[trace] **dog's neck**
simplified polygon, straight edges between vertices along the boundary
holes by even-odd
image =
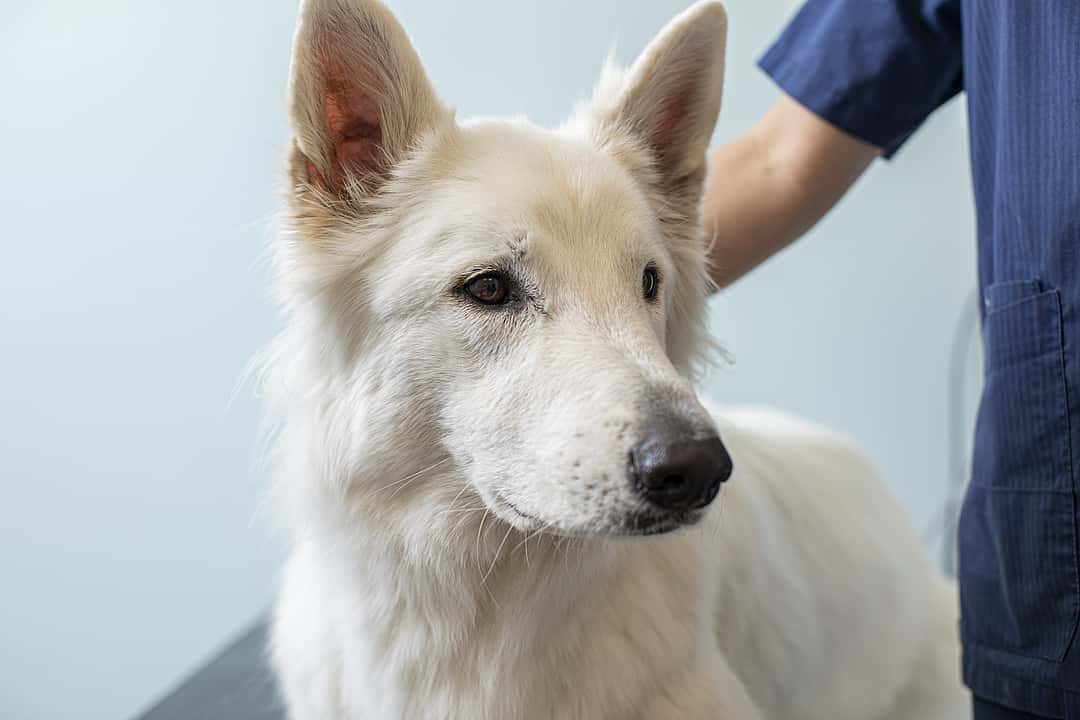
[[[328,498],[334,522],[321,526],[331,528],[333,546],[337,548],[338,562],[362,572],[365,586],[384,603],[393,602],[396,612],[413,612],[425,616],[434,640],[438,640],[441,622],[455,638],[477,623],[491,630],[503,622],[513,623],[515,635],[523,632],[521,607],[526,605],[538,625],[548,613],[558,619],[613,571],[625,546],[599,538],[572,537],[518,530],[494,515],[452,467],[441,467],[412,488],[399,481],[376,483],[377,489],[361,493],[352,509]],[[435,605],[426,609],[424,603],[430,599]]]
[[[396,698],[396,706],[383,712],[394,717],[527,717],[523,708],[551,707],[558,717],[579,717],[581,698],[572,687],[592,674],[588,668],[627,662],[629,675],[638,674],[644,658],[590,644],[590,636],[613,617],[637,626],[632,632],[650,632],[648,620],[636,616],[644,607],[612,614],[613,598],[626,594],[620,586],[650,581],[643,564],[633,562],[645,545],[639,542],[556,536],[515,530],[483,508],[452,469],[440,468],[419,485],[394,492],[364,494],[358,505],[344,512],[339,498],[324,498],[323,512],[334,514],[334,523],[316,523],[331,533],[317,540],[319,552],[332,558],[332,571],[346,578],[351,597],[342,597],[334,622],[344,642],[361,644],[364,650],[347,654],[345,672],[369,678],[366,692],[380,698]],[[663,657],[666,648],[626,637],[633,651]],[[625,689],[598,687],[592,689],[598,708],[612,706],[605,694],[625,694]],[[446,708],[446,714],[430,715],[430,707]]]

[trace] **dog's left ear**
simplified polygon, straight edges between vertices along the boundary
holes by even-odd
[[[662,186],[656,189],[670,198],[672,194],[700,194],[705,172],[706,152],[719,113],[723,84],[727,21],[725,10],[720,2],[710,1],[697,3],[674,19],[647,48],[623,76],[611,68],[606,69],[589,112],[602,131],[630,134],[651,153],[657,177]],[[699,197],[688,198],[696,203]]]

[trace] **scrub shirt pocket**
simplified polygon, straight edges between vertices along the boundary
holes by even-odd
[[[977,455],[960,522],[961,625],[964,642],[1054,662],[1062,659],[1073,637],[1080,608],[1080,574],[1077,567],[1076,520],[1061,307],[1060,292],[1037,281],[997,284],[987,289],[983,331],[985,358],[985,384],[976,426]]]

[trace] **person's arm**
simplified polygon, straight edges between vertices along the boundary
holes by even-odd
[[[704,221],[709,248],[710,272],[719,286],[727,286],[802,235],[821,219],[883,150],[837,129],[785,94],[754,127],[735,140],[716,149],[709,159],[709,176],[704,206]]]

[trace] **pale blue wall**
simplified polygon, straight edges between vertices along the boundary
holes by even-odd
[[[247,359],[277,327],[257,264],[273,211],[285,130],[282,94],[295,7],[291,1],[184,2],[37,0],[0,8],[0,381],[0,718],[120,719],[133,713],[270,602],[278,549],[258,508],[262,474],[252,471],[255,405],[243,395],[226,414],[227,401]],[[946,470],[945,411],[947,351],[961,304],[973,282],[972,220],[961,108],[955,104],[937,117],[891,164],[878,166],[812,237],[715,302],[714,328],[738,362],[712,376],[705,391],[719,399],[775,403],[848,430],[867,446],[921,523],[941,503]],[[511,2],[402,0],[395,3],[442,93],[466,115],[526,112],[541,123],[556,123],[588,89],[613,39],[628,59],[685,1]],[[777,94],[752,63],[794,5],[762,0],[732,0],[728,92],[717,139],[728,138],[751,124]]]

